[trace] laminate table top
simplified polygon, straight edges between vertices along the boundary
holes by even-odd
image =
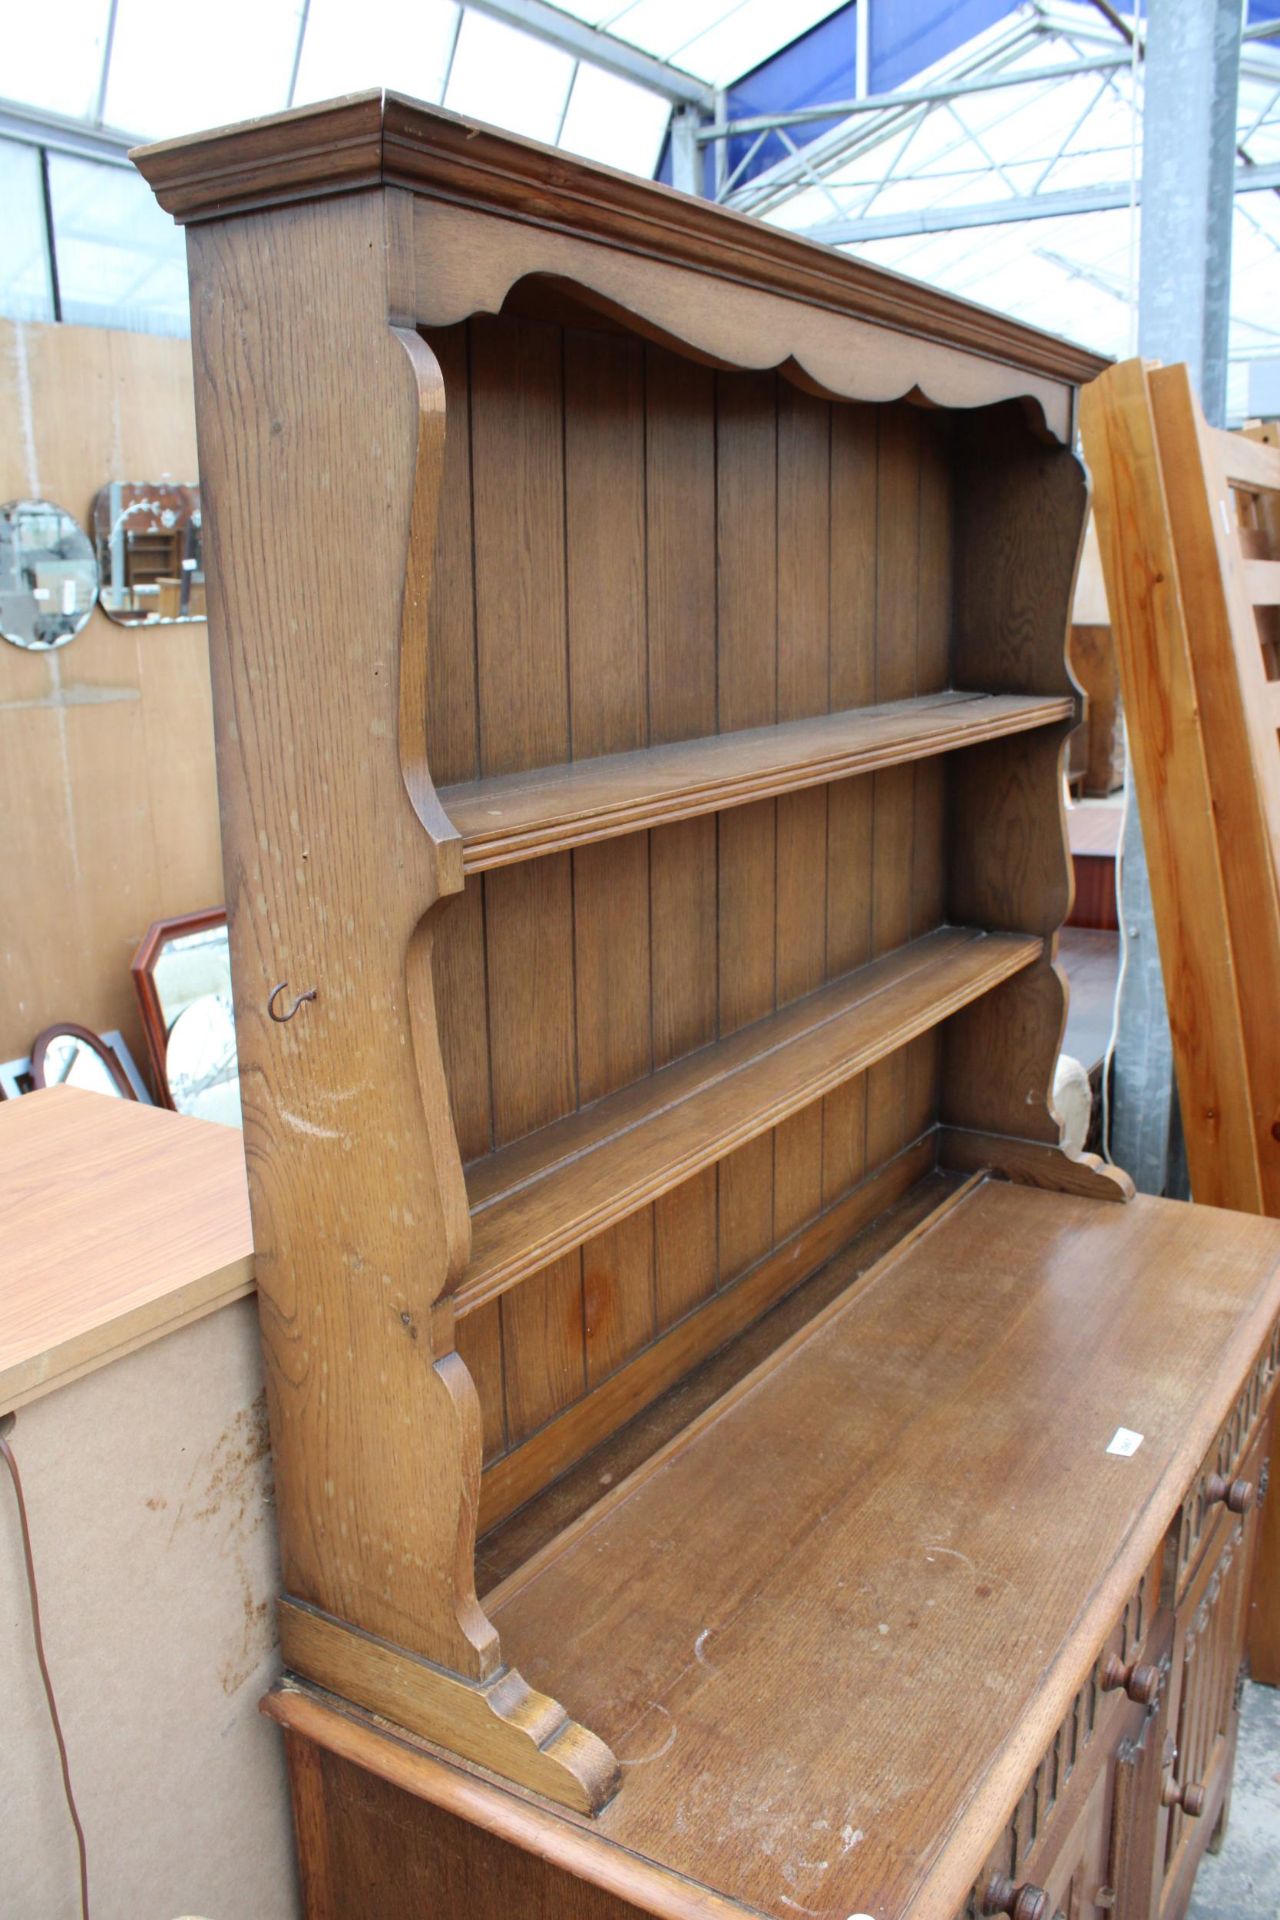
[[[253,1290],[253,1255],[242,1142],[240,1132],[152,1106],[61,1086],[0,1103],[0,1413],[15,1408]]]

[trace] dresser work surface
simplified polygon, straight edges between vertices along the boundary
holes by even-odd
[[[966,1192],[904,1252],[890,1258],[487,1599],[507,1656],[572,1712],[585,1712],[619,1757],[623,1786],[590,1828],[599,1878],[612,1849],[675,1874],[747,1911],[771,1915],[950,1916],[959,1910],[1001,1826],[1147,1567],[1280,1310],[1280,1241],[1273,1223],[1141,1197],[1123,1209],[988,1181]],[[517,1802],[492,1794],[493,1827],[519,1839]],[[1120,1428],[1142,1437],[1134,1452],[1109,1451]]]

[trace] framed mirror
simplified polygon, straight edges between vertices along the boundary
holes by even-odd
[[[93,530],[101,582],[99,597],[104,611],[118,623],[132,625],[172,624],[205,619],[205,597],[200,490],[198,485],[163,482],[111,482],[97,493],[93,510]]]
[[[65,645],[81,631],[90,617],[99,587],[99,572],[91,542],[74,518],[55,503],[38,499],[22,499],[0,504],[0,636],[14,645],[31,650],[51,650]]]
[[[176,1110],[233,1125],[240,1124],[239,1083],[231,993],[229,950],[225,909],[218,907],[155,922],[139,946],[131,969],[138,997],[149,1057],[162,1100]]]
[[[26,1074],[30,1086],[19,1091],[66,1085],[119,1098],[149,1101],[124,1042],[118,1033],[99,1034],[74,1022],[62,1021],[45,1028],[34,1040]]]

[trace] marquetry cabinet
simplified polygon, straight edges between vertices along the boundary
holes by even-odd
[[[313,1915],[844,1916],[1176,1919],[1228,1783],[1250,1508],[1234,1481],[1260,1476],[1280,1301],[1278,1226],[1134,1197],[1124,1174],[1063,1152],[1049,1093],[1065,1007],[1055,941],[1071,900],[1060,779],[1079,699],[1063,656],[1087,492],[1072,446],[1077,389],[1101,364],[1084,351],[769,228],[387,95],[368,95],[144,151],[138,164],[187,229],[223,830],[249,1175],[281,1525],[283,1680],[264,1705],[286,1731],[307,1910]]]

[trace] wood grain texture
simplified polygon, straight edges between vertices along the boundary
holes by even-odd
[[[344,1911],[372,1901],[379,1912],[411,1911],[443,1900],[447,1911],[461,1913],[501,1876],[498,1912],[536,1916],[536,1920],[623,1920],[638,1912],[664,1920],[737,1920],[741,1908],[671,1873],[654,1870],[587,1831],[570,1825],[536,1802],[498,1793],[491,1782],[464,1772],[426,1744],[313,1688],[286,1681],[263,1700],[263,1713],[286,1729],[300,1846],[308,1844],[308,1920],[339,1920]],[[442,1810],[439,1823],[413,1806],[406,1820],[405,1793]],[[493,1849],[498,1838],[506,1871],[496,1870]]]
[[[466,1257],[465,1199],[432,1024],[429,946],[419,924],[431,900],[461,883],[447,821],[434,810],[421,739],[425,714],[422,645],[409,648],[401,706],[401,613],[411,629],[425,618],[443,431],[442,384],[423,343],[399,344],[386,325],[386,288],[353,269],[382,238],[382,208],[353,202],[289,219],[271,242],[282,277],[263,285],[253,231],[206,230],[192,249],[194,352],[210,569],[220,780],[245,1127],[286,1581],[302,1597],[479,1680],[498,1665],[495,1636],[476,1603],[466,1559],[483,1440],[474,1387],[432,1320],[432,1308]],[[371,470],[352,455],[338,418],[296,374],[298,344],[329,327],[343,333],[347,368],[383,438]],[[297,1028],[266,1019],[266,996],[277,977],[317,988]],[[396,1206],[388,1206],[371,1169],[410,1140]],[[358,565],[316,535],[334,514],[354,533]],[[364,1517],[359,1545],[337,1547],[357,1487]],[[316,638],[304,653],[279,633],[298,616]],[[378,1424],[357,1409],[397,1401],[403,1422]],[[391,1574],[376,1542],[395,1536],[406,1549]],[[423,1451],[401,1445],[401,1424],[420,1422]],[[331,672],[362,698],[327,699]],[[401,746],[370,761],[370,736]],[[260,449],[247,469],[238,451],[243,437]],[[366,777],[335,784],[356,766]]]
[[[253,1290],[253,1257],[242,1147],[237,1132],[161,1109],[60,1086],[0,1104],[0,1208],[7,1227],[0,1264],[0,1411],[12,1410]]]
[[[148,1072],[144,1038],[128,968],[135,947],[150,923],[221,899],[222,885],[206,628],[203,621],[149,631],[118,625],[96,606],[84,630],[69,646],[41,654],[0,643],[0,789],[8,828],[0,889],[0,1058],[25,1057],[35,1035],[57,1019],[121,1031],[141,1071]],[[197,477],[190,352],[184,341],[90,327],[0,321],[0,499],[52,498],[87,529],[96,492],[109,481]]]
[[[988,1183],[700,1418],[488,1598],[505,1637],[539,1681],[591,1700],[625,1771],[624,1789],[598,1823],[605,1837],[781,1920],[793,1904],[836,1911],[954,1913],[1121,1607],[1159,1547],[1168,1517],[1280,1311],[1280,1237],[1269,1223],[1140,1198],[1126,1208]],[[787,1463],[788,1525],[756,1524],[783,1451]],[[1122,1462],[1104,1451],[1117,1423],[1145,1433],[1139,1453]],[[810,1844],[818,1819],[864,1836],[847,1851]],[[1009,1496],[973,1512],[976,1459]],[[577,1607],[571,1644],[554,1632],[569,1605]],[[940,1294],[947,1307],[948,1343],[935,1340]],[[1223,1282],[1210,1307],[1202,1278],[1211,1269]],[[786,1632],[785,1662],[762,1656]],[[590,1606],[580,1599],[586,1564],[593,1568]],[[657,1565],[647,1547],[655,1536],[669,1544]],[[748,1808],[754,1840],[740,1838]]]
[[[912,1236],[929,1229],[975,1177],[939,1172],[932,1166],[933,1140],[923,1135],[739,1281],[737,1302],[724,1293],[648,1353],[592,1400],[570,1409],[521,1459],[515,1455],[482,1484],[481,1537],[477,1557],[481,1593],[500,1584],[670,1440],[828,1305],[836,1295],[852,1288],[892,1250],[905,1248]],[[614,1396],[625,1401],[626,1418],[620,1421]]]
[[[1254,1124],[1239,1091],[1249,1087],[1249,1065],[1238,1020],[1238,969],[1229,943],[1221,936],[1230,919],[1224,868],[1210,805],[1210,785],[1188,624],[1146,368],[1132,360],[1110,370],[1082,396],[1082,425],[1095,483],[1095,506],[1157,921],[1192,1189],[1199,1202],[1261,1211],[1263,1200]]]
[[[1224,1084],[1222,1094],[1250,1119],[1264,1209],[1275,1217],[1280,1211],[1280,1040],[1271,985],[1280,974],[1280,752],[1273,715],[1267,712],[1268,679],[1225,476],[1222,437],[1205,424],[1184,367],[1153,370],[1147,383],[1157,440],[1207,782],[1206,801],[1217,845],[1227,915],[1209,934],[1229,946],[1248,1080]]]
[[[1276,1602],[1280,1591],[1280,1497],[1270,1494],[1263,1507],[1260,1523],[1255,1581],[1251,1595],[1248,1623],[1248,1648],[1251,1676],[1261,1683],[1280,1687],[1280,1605]],[[1276,1434],[1277,1420],[1273,1413],[1270,1446],[1273,1488],[1277,1471]]]
[[[469,873],[796,790],[1068,719],[1074,710],[1070,697],[936,693],[871,707],[682,741],[661,751],[627,753],[442,789],[440,798],[462,838],[464,866]],[[809,698],[825,700],[825,657],[822,693]],[[821,589],[825,575],[812,577]]]
[[[499,1523],[676,1383],[697,1365],[832,1258],[866,1222],[888,1208],[930,1172],[936,1143],[926,1135],[915,1139],[738,1277],[694,1306],[639,1355],[583,1396],[566,1395],[533,1433],[514,1433],[511,1451],[488,1468],[481,1484],[480,1525],[484,1532]],[[503,1297],[502,1310],[520,1309],[536,1278]],[[470,1316],[459,1323],[463,1331],[471,1324]]]
[[[467,1682],[426,1661],[405,1658],[403,1650],[286,1596],[279,1603],[281,1654],[287,1669],[303,1677],[320,1676],[328,1688],[389,1720],[551,1800],[588,1815],[597,1813],[617,1791],[620,1776],[615,1760],[601,1741],[570,1720],[558,1703],[531,1690],[516,1671],[505,1667],[483,1682]]]
[[[473,1250],[467,1276],[456,1297],[460,1312],[470,1311],[551,1259],[746,1143],[1036,961],[1041,949],[1037,938],[946,930],[931,935],[654,1076],[471,1167],[467,1180],[473,1209]]]
[[[878,1912],[955,1920],[982,1869],[1012,1874],[1067,1715],[1085,1710],[1096,1747],[1065,1800],[1055,1889],[1099,1852],[1127,1699],[1087,1702],[1096,1660],[1148,1631],[1130,1619],[1160,1541],[1280,1313],[1279,1245],[1267,1224],[1135,1203],[1122,1177],[1062,1154],[1049,1091],[1065,1005],[1054,942],[1071,895],[1060,793],[1064,745],[1079,704],[1063,655],[1085,501],[1063,361],[1012,369],[962,315],[925,342],[932,293],[892,325],[864,273],[819,293],[815,262],[659,195],[385,98],[150,156],[179,197],[219,158],[223,209],[190,201],[202,425],[220,529],[219,705],[252,1192],[260,1232],[295,1656],[312,1681],[365,1704],[339,1737],[391,1791],[299,1765],[327,1898],[502,1912]],[[287,1032],[262,1024],[260,985],[285,971],[320,994]],[[469,1827],[436,1859],[414,1795],[464,1793]],[[319,550],[317,602],[285,633],[276,586]],[[446,1787],[396,1719],[454,1749]],[[898,1249],[869,1273],[850,1243],[866,1227]],[[1131,1460],[1105,1452],[1117,1424],[1145,1433]],[[561,1805],[547,1827],[527,1786],[530,1768]],[[562,1746],[578,1758],[549,1781],[535,1756]],[[314,1695],[280,1695],[325,1739]],[[908,1228],[873,1215],[930,1196]],[[478,1603],[476,1557],[501,1581]]]
[[[1102,363],[1084,349],[786,233],[628,176],[576,161],[572,187],[563,185],[561,153],[380,91],[264,119],[240,128],[166,142],[135,152],[136,161],[164,206],[182,220],[223,217],[233,209],[387,182],[495,208],[507,216],[532,218],[661,259],[688,261],[706,275],[780,290],[792,300],[863,316],[895,331],[969,347],[1008,366],[1022,364],[1071,383],[1092,376]]]
[[[1065,662],[1067,625],[1087,506],[1083,470],[1070,452],[1035,437],[1016,407],[992,408],[956,423],[956,571],[953,662],[957,674],[969,673],[981,659],[985,685],[1070,694],[1074,690]],[[1039,931],[1048,941],[1064,920],[1070,901],[1070,868],[1062,803],[1062,767],[1068,724],[1017,739],[991,743],[959,758],[951,769],[946,892],[949,918],[978,914],[980,924]],[[953,1126],[1058,1145],[1061,1129],[1049,1096],[1065,1017],[1065,985],[1048,950],[1042,963],[948,1029],[944,1052],[942,1117]],[[1068,1159],[1062,1170],[1068,1190],[1080,1177]]]

